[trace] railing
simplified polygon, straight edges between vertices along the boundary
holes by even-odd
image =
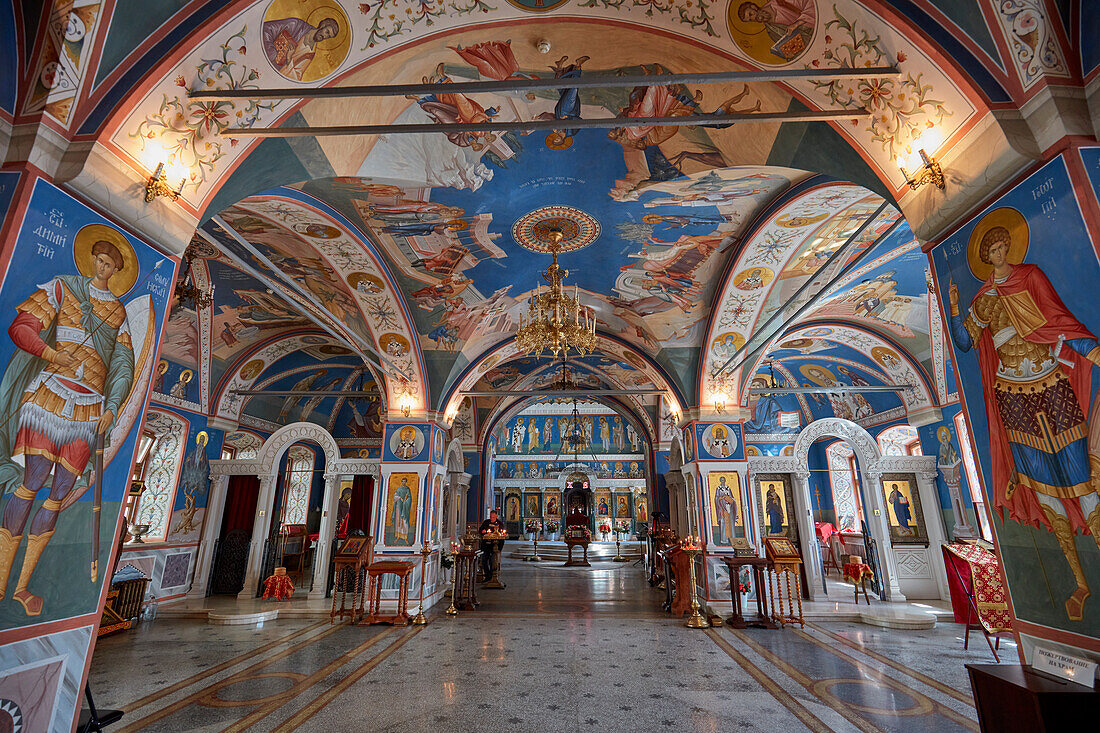
[[[881,574],[878,561],[877,542],[870,534],[866,521],[861,522],[864,539],[864,544],[866,555],[866,562],[872,570],[873,576],[872,590],[877,595],[880,600],[884,599],[884,594]]]

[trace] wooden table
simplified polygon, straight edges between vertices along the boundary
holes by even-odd
[[[752,627],[774,629],[779,628],[769,615],[765,588],[766,584],[765,573],[772,565],[772,561],[766,558],[753,556],[737,557],[722,556],[721,560],[729,570],[733,612],[726,622],[731,628],[743,628]],[[748,619],[744,617],[741,606],[739,571],[742,566],[750,566],[753,570],[756,593],[757,617]]]
[[[479,554],[478,550],[459,550],[454,554],[455,562],[454,570],[456,574],[453,591],[454,595],[453,602],[456,607],[466,608],[475,608],[480,605],[476,594],[477,560]]]
[[[386,622],[396,625],[406,625],[412,618],[407,612],[407,604],[409,584],[412,573],[417,564],[415,561],[381,560],[367,566],[369,606],[367,613],[362,622],[369,624]],[[399,578],[399,591],[396,610],[392,613],[385,614],[380,611],[382,585],[381,579],[384,574],[393,574]]]
[[[1100,708],[1100,692],[1093,688],[1041,675],[1019,665],[997,664],[966,665],[969,675],[982,731],[1049,731],[1053,732],[1089,730],[1096,724],[1096,713]]]
[[[864,563],[844,563],[843,570],[844,579],[853,585],[855,602],[858,606],[859,591],[862,590],[867,605],[871,605],[866,590],[866,580],[869,576],[873,581],[874,576],[870,566]]]
[[[587,537],[579,538],[567,538],[565,540],[568,550],[567,560],[564,564],[565,567],[572,567],[576,566],[591,567],[587,557],[587,552],[590,542]],[[582,546],[584,555],[582,560],[574,560],[573,555],[574,547]]]

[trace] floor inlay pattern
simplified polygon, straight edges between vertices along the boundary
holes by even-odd
[[[804,630],[765,631],[718,628],[699,633],[656,609],[664,595],[646,586],[640,569],[610,564],[589,572],[569,572],[510,561],[504,568],[505,590],[479,590],[482,608],[446,618],[437,604],[426,627],[357,627],[290,619],[259,628],[212,626],[192,620],[159,620],[132,633],[101,640],[93,660],[91,680],[98,702],[127,709],[122,731],[584,731],[846,731],[977,731],[964,663],[992,661],[978,651],[963,652],[957,626],[945,623],[930,631],[896,631],[845,623],[811,624]]]

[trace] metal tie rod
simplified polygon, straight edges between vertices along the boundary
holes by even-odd
[[[300,397],[307,396],[340,396],[362,398],[379,398],[379,392],[366,392],[359,390],[291,390],[233,389],[229,393],[244,396]]]
[[[912,388],[912,385],[898,385],[894,386],[888,385],[844,386],[839,385],[834,387],[762,387],[750,388],[749,395],[778,394],[840,394],[874,392],[903,392]]]
[[[219,133],[224,137],[270,137],[281,138],[466,132],[477,133],[541,130],[582,129],[608,129],[641,127],[708,126],[785,121],[811,122],[854,119],[872,116],[872,112],[863,107],[849,110],[795,111],[716,115],[700,115],[665,117],[615,117],[591,119],[540,119],[524,121],[471,123],[436,123],[330,126],[226,128]]]
[[[600,390],[509,390],[487,391],[461,391],[462,395],[474,397],[506,397],[510,396],[527,397],[579,397],[661,395],[667,394],[669,390]]]
[[[205,89],[188,92],[188,99],[199,101],[217,101],[239,99],[305,99],[428,95],[440,92],[466,94],[481,93],[521,92],[542,89],[568,89],[650,86],[668,86],[680,84],[700,84],[829,80],[847,78],[883,78],[900,76],[902,72],[894,66],[859,68],[799,69],[618,76],[590,74],[577,78],[566,79],[550,77],[518,80],[347,86],[307,88],[237,89]]]

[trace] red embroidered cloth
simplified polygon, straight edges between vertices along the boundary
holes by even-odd
[[[264,588],[263,599],[274,598],[278,600],[288,600],[295,590],[292,581],[286,574],[269,576],[264,582]]]
[[[978,621],[988,633],[1012,630],[1012,623],[1007,601],[1007,592],[1002,583],[998,558],[990,551],[977,545],[959,544],[944,544],[943,548],[955,621],[959,623],[973,623],[974,619],[968,601],[968,596],[973,597],[978,613]]]
[[[870,566],[864,563],[845,563],[843,567],[843,575],[845,580],[854,585],[859,585],[864,577],[873,581],[874,576]]]

